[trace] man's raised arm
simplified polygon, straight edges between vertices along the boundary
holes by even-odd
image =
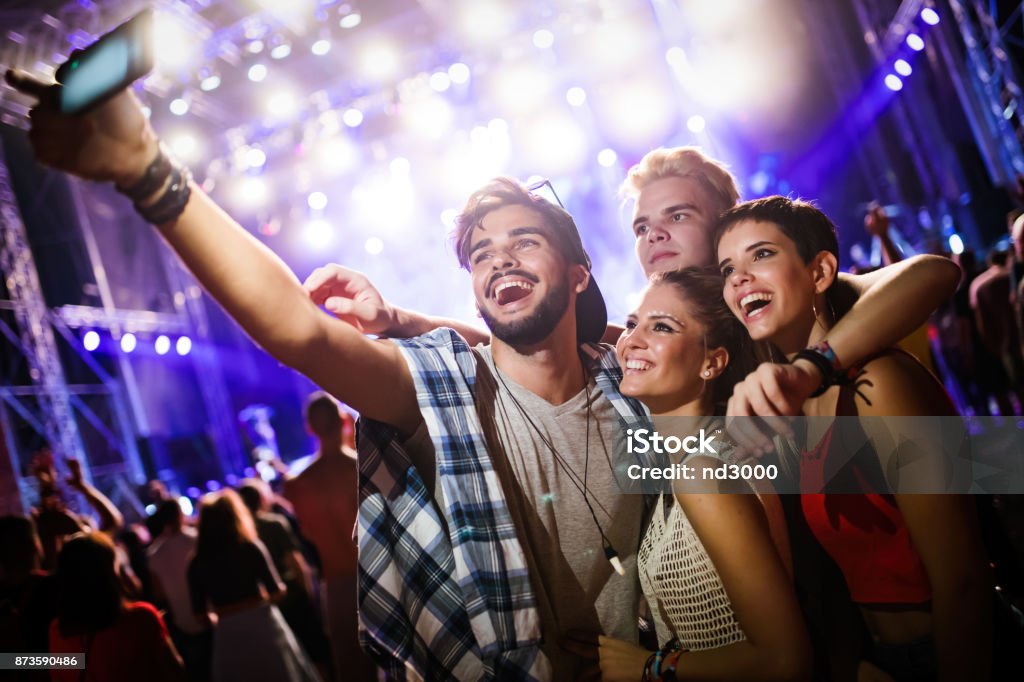
[[[365,416],[394,425],[404,432],[412,432],[420,417],[408,368],[395,345],[369,340],[353,328],[322,313],[310,299],[290,269],[275,254],[235,222],[195,185],[181,214],[158,225],[159,230],[197,279],[258,344],[281,362],[301,372]],[[40,100],[30,113],[32,124],[29,137],[39,162],[91,180],[116,182],[121,188],[135,185],[158,153],[158,141],[134,96],[125,90],[87,115],[65,116],[56,112],[54,89],[23,74],[8,72],[7,81],[15,88]],[[170,179],[139,204],[148,206],[169,190]]]

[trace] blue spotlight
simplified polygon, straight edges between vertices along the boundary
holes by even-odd
[[[120,346],[122,351],[126,353],[130,353],[134,351],[137,346],[137,339],[133,333],[125,333],[120,340]]]
[[[940,18],[937,12],[933,8],[925,7],[920,13],[922,20],[929,25],[934,25],[939,24]]]
[[[912,67],[906,60],[902,59],[897,59],[894,64],[894,69],[900,76],[907,77],[911,75],[913,71]]]
[[[171,345],[169,337],[165,335],[159,335],[154,344],[156,353],[159,355],[164,355],[168,353]]]
[[[884,80],[886,87],[893,91],[898,91],[902,89],[903,85],[902,81],[899,77],[894,74],[888,74]]]
[[[94,351],[100,346],[100,336],[96,331],[90,330],[83,335],[83,346],[88,351]]]
[[[192,350],[192,342],[190,338],[186,336],[178,337],[176,344],[176,351],[181,357],[186,355]]]
[[[914,33],[909,33],[906,38],[906,43],[909,47],[915,51],[919,51],[923,50],[925,45],[923,39],[918,35]]]

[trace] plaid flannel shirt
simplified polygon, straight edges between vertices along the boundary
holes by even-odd
[[[498,478],[488,454],[474,399],[477,359],[467,342],[451,329],[439,329],[417,338],[395,341],[410,367],[420,408],[436,452],[436,472],[443,496],[443,523],[432,495],[390,426],[369,420],[359,421],[359,607],[361,644],[390,679],[465,680],[541,680],[551,678],[550,664],[540,648],[540,622],[523,552]],[[645,408],[617,391],[622,374],[614,354],[608,347],[589,345],[581,347],[591,362],[591,375],[624,420],[646,415]]]

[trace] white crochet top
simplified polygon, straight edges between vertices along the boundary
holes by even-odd
[[[746,639],[715,567],[688,519],[674,499],[669,497],[671,506],[666,519],[665,504],[666,495],[661,495],[638,553],[638,565],[641,584],[655,621],[660,647],[677,636],[685,650],[701,650],[721,647]]]

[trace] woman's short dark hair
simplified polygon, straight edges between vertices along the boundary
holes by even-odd
[[[116,567],[116,555],[113,541],[102,532],[77,534],[64,544],[58,556],[55,577],[57,615],[60,632],[65,636],[77,636],[95,633],[114,625],[124,607],[124,599]]]
[[[713,235],[713,243],[716,250],[723,235],[737,223],[744,220],[774,223],[789,238],[796,244],[798,252],[805,263],[810,263],[819,252],[828,251],[839,259],[839,249],[836,227],[826,214],[809,202],[776,195],[741,203],[725,212],[716,224]]]
[[[744,327],[728,307],[722,296],[723,282],[720,273],[710,268],[689,267],[656,273],[650,279],[651,286],[666,285],[673,287],[680,294],[687,305],[690,313],[704,329],[707,349],[724,348],[729,352],[729,362],[724,372],[712,382],[712,398],[716,414],[724,414],[724,409],[736,383],[741,380],[756,367],[753,346]]]

